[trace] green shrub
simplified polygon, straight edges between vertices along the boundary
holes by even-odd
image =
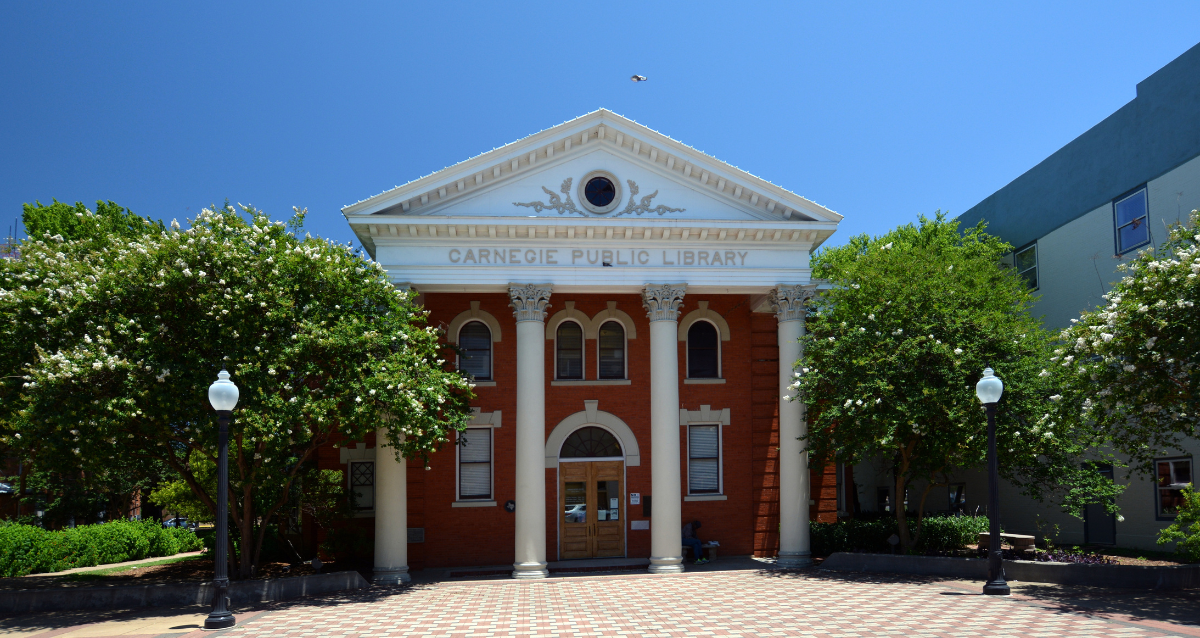
[[[193,551],[200,548],[200,539],[188,529],[164,529],[156,520],[139,521],[116,521],[102,524],[82,526],[58,531],[49,531],[30,525],[0,525],[0,577],[18,577],[33,573],[54,572],[77,567],[85,567],[175,554],[181,551]]]
[[[202,540],[193,530],[185,528],[164,528],[174,537],[177,544],[177,553],[197,551],[204,548]]]
[[[917,544],[917,550],[922,553],[935,552],[944,552],[958,550],[977,543],[979,532],[988,532],[989,522],[987,517],[957,516],[934,516],[925,518],[922,525],[921,534]]]
[[[1171,525],[1161,531],[1157,540],[1158,545],[1165,544],[1177,541],[1176,552],[1189,562],[1200,562],[1200,492],[1195,491],[1194,487],[1189,485],[1183,489],[1184,504],[1180,508],[1174,521]]]
[[[895,518],[850,519],[833,523],[810,522],[811,545],[813,554],[822,556],[837,552],[891,553],[894,549],[887,539],[898,532]],[[957,550],[977,542],[979,532],[987,531],[989,523],[987,517],[951,516],[927,516],[923,521],[920,536],[914,549],[916,553],[937,553]]]

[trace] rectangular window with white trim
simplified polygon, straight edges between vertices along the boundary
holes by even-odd
[[[375,497],[375,463],[371,461],[349,461],[349,478],[351,502],[354,510],[373,510]]]
[[[1177,517],[1179,507],[1184,504],[1183,489],[1194,482],[1193,468],[1191,456],[1180,458],[1159,459],[1155,461],[1157,478],[1156,492],[1157,512],[1159,520],[1168,520]]]
[[[688,425],[688,494],[721,494],[721,440],[720,426],[715,424]]]
[[[492,428],[468,428],[459,433],[460,443],[458,447],[459,466],[458,481],[458,501],[474,500],[491,500],[493,496],[492,481],[493,476],[492,465]]]

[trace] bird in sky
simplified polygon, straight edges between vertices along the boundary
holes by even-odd
[[[636,83],[641,82],[647,81],[647,77],[640,75],[636,74],[630,77],[631,81]]]

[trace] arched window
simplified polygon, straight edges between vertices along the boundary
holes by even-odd
[[[596,427],[584,427],[575,431],[564,441],[560,453],[560,458],[623,457],[621,446],[614,435],[604,428]]]
[[[624,379],[626,375],[625,362],[625,332],[623,327],[618,321],[607,321],[600,327],[598,335],[598,379]]]
[[[557,365],[557,379],[583,380],[583,361],[584,339],[582,327],[573,321],[563,321],[558,327],[556,333]]]
[[[688,328],[687,341],[688,356],[687,361],[687,378],[720,378],[719,351],[719,336],[716,327],[708,321],[697,321]]]
[[[487,325],[480,321],[472,321],[467,323],[460,329],[458,342],[461,350],[459,361],[459,369],[471,375],[475,380],[492,380],[492,341],[491,332]]]

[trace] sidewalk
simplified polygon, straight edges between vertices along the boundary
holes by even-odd
[[[511,636],[541,635],[582,638],[616,634],[646,636],[715,635],[748,637],[810,635],[874,638],[885,634],[927,638],[954,636],[1034,638],[1200,636],[1200,590],[1161,592],[1012,582],[1012,597],[981,596],[981,583],[929,577],[775,569],[772,561],[734,556],[700,566],[689,565],[684,575],[650,575],[636,560],[563,562],[555,567],[610,570],[553,573],[545,580],[517,581],[497,572],[504,566],[415,571],[413,585],[367,589],[234,609],[238,625],[224,632],[205,632],[201,629],[209,606],[33,614],[0,620],[0,635],[45,638],[199,638],[203,636],[294,638],[329,635],[451,636],[456,635]],[[679,600],[705,600],[706,613],[696,614]]]
[[[0,619],[0,635],[27,638],[95,638],[119,636],[123,638],[197,638],[201,636],[217,636],[226,632],[206,632],[202,628],[211,606],[200,606],[169,608],[143,608],[135,610],[84,610],[68,612],[45,612],[16,618]],[[236,610],[239,626],[264,613],[266,609]]]

